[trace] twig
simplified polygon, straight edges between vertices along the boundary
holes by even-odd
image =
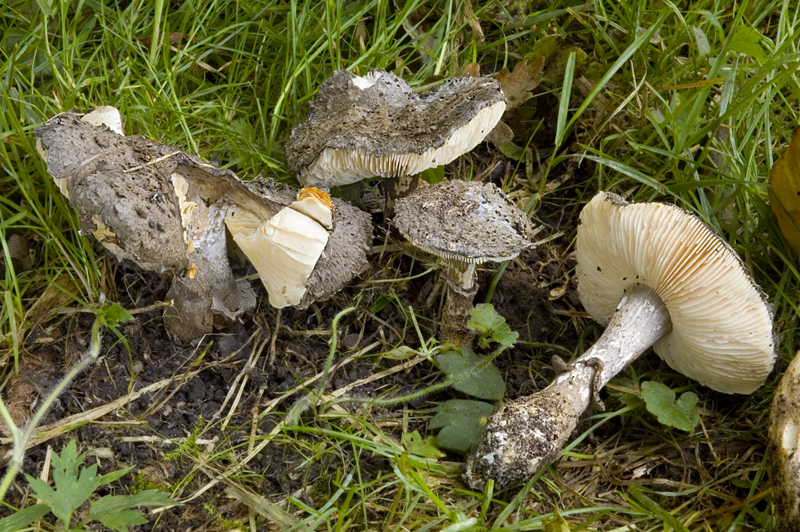
[[[132,173],[132,172],[144,169],[146,167],[156,164],[165,160],[169,158],[182,153],[181,151],[174,152],[148,162],[148,163],[124,170],[123,173]]]

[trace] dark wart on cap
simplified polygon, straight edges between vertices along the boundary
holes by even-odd
[[[608,327],[597,343],[563,371],[549,387],[526,398],[505,405],[490,418],[475,455],[469,457],[465,476],[473,488],[481,488],[490,477],[499,486],[529,478],[556,456],[592,399],[601,406],[597,393],[607,382],[651,346],[671,367],[713,389],[727,393],[750,394],[763,384],[772,368],[776,354],[776,340],[772,331],[772,314],[763,294],[732,249],[695,216],[675,206],[657,203],[629,204],[617,195],[601,192],[582,210],[576,245],[578,290],[582,303],[595,320]]]
[[[363,78],[341,69],[324,82],[310,108],[309,116],[294,129],[285,147],[290,173],[305,185],[324,187],[338,186],[377,176],[386,177],[400,177],[416,174],[426,169],[448,163],[472,149],[492,131],[505,110],[505,99],[496,80],[488,77],[462,77],[449,80],[439,86],[419,94],[414,93],[406,82],[390,72],[374,69]]]
[[[476,265],[486,261],[502,261],[512,259],[523,251],[532,247],[533,225],[524,213],[499,189],[491,183],[469,182],[451,180],[417,189],[408,196],[397,201],[395,224],[402,235],[415,247],[443,259],[443,276],[447,283],[447,298],[443,312],[441,341],[467,346],[472,339],[465,326],[476,290]]]

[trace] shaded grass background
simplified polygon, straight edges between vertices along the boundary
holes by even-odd
[[[548,202],[572,205],[571,218],[597,189],[614,190],[636,201],[664,199],[696,213],[738,251],[768,294],[775,310],[783,367],[796,351],[798,269],[766,204],[768,173],[798,122],[799,11],[797,2],[759,1],[737,4],[712,0],[678,3],[666,1],[527,2],[475,1],[471,4],[486,37],[483,43],[469,25],[464,1],[327,1],[321,2],[204,0],[195,2],[10,1],[0,6],[0,237],[3,246],[4,270],[0,341],[5,360],[17,359],[37,301],[47,286],[70,279],[69,290],[78,305],[94,306],[116,290],[91,243],[80,237],[75,215],[51,181],[36,150],[32,129],[53,115],[73,108],[87,110],[101,104],[119,107],[128,132],[185,148],[249,178],[259,174],[287,181],[282,145],[292,125],[302,118],[320,83],[335,69],[391,68],[418,88],[432,75],[455,76],[470,62],[480,63],[483,73],[493,73],[546,50],[549,70],[535,98],[558,102],[532,142],[516,140],[531,150],[505,189],[534,210]],[[699,483],[648,494],[628,479],[619,485],[620,508],[600,510],[587,495],[572,514],[588,513],[595,517],[569,519],[575,531],[608,523],[637,523],[637,529],[733,530],[768,527],[769,496],[762,463],[766,418],[777,375],[751,398],[737,398],[742,411],[719,428],[753,443],[743,457],[752,473],[737,478],[747,489],[719,480],[738,471],[732,462]],[[370,490],[396,493],[396,503],[385,511],[386,524],[434,528],[458,524],[461,515],[481,516],[482,495],[402,469],[398,461],[395,472],[358,487],[358,503],[345,507],[338,497],[328,508],[342,508],[333,528],[363,527],[371,521]],[[564,486],[549,478],[554,467],[536,484],[492,503],[494,523],[509,530],[540,528],[543,510],[563,497]],[[20,231],[31,236],[34,268],[22,270],[7,237]],[[566,163],[594,164],[591,177],[551,187]],[[374,420],[366,419],[349,442],[359,452],[373,452]],[[713,514],[721,499],[732,508],[728,513]],[[714,422],[714,403],[707,405],[707,425]],[[622,407],[608,417],[637,415]],[[337,443],[342,433],[316,434]],[[316,519],[329,510],[305,508]],[[710,438],[700,432],[691,441],[707,443]],[[548,502],[530,511],[529,499]],[[397,449],[380,449],[397,461]],[[621,448],[637,449],[634,442],[621,441]],[[556,45],[551,48],[540,46],[546,36]],[[558,253],[569,254],[569,237]],[[627,373],[634,389],[639,374]],[[667,433],[665,440],[690,436]],[[585,443],[575,450],[593,453]]]

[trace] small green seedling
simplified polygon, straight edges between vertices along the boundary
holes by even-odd
[[[403,446],[409,453],[428,458],[440,458],[445,455],[436,447],[436,438],[432,436],[423,439],[419,432],[416,430],[409,434],[403,434],[401,442]]]
[[[467,395],[481,399],[501,402],[505,394],[505,383],[499,371],[490,361],[500,353],[515,344],[519,335],[509,327],[504,318],[497,313],[492,304],[480,304],[471,310],[472,318],[467,325],[478,334],[478,345],[485,349],[493,342],[499,344],[490,357],[483,357],[466,348],[438,355],[435,359],[437,366],[451,377],[468,374],[453,384],[453,388]],[[455,399],[446,402],[437,407],[437,413],[428,425],[432,429],[441,428],[437,438],[437,444],[442,448],[461,453],[475,450],[487,418],[495,410],[495,405],[480,401]]]
[[[438,407],[437,413],[428,424],[429,429],[442,428],[437,437],[437,443],[439,447],[460,453],[472,452],[476,447],[487,419],[491,415],[495,408],[492,404],[480,401],[466,400],[449,400]]]
[[[131,508],[142,506],[171,506],[177,503],[167,494],[157,490],[147,490],[131,495],[117,496],[107,495],[94,500],[89,507],[88,513],[77,525],[72,526],[73,515],[91,496],[97,489],[120,478],[129,472],[132,468],[126,468],[100,476],[97,475],[97,463],[83,468],[84,455],[78,455],[75,442],[71,441],[60,454],[52,457],[54,489],[44,480],[25,475],[35,497],[43,501],[0,520],[0,531],[13,531],[22,529],[51,511],[60,521],[60,530],[71,532],[85,530],[87,525],[92,522],[98,522],[107,528],[120,532],[127,532],[128,527],[147,523],[147,519],[138,511]]]
[[[487,348],[492,341],[498,343],[503,349],[514,346],[519,338],[519,334],[511,329],[503,317],[494,310],[494,306],[490,304],[478,304],[471,311],[472,318],[466,325],[478,334],[478,343],[481,348]]]
[[[450,377],[457,376],[472,371],[471,375],[465,377],[454,384],[453,388],[468,395],[482,399],[499,401],[503,399],[505,391],[505,383],[499,371],[493,364],[488,363],[477,371],[473,369],[487,359],[478,355],[469,349],[463,347],[458,351],[450,351],[435,357],[436,365]]]
[[[698,400],[698,396],[692,392],[685,392],[676,401],[676,394],[668,387],[663,384],[652,381],[642,382],[641,390],[647,410],[657,416],[659,423],[691,433],[699,423],[699,415],[696,407]]]

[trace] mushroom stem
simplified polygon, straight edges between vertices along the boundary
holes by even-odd
[[[419,173],[412,175],[405,175],[397,177],[388,177],[383,180],[384,190],[384,216],[389,219],[394,217],[395,209],[395,200],[399,198],[405,197],[417,188],[419,181]]]
[[[576,360],[545,389],[530,396],[505,405],[490,417],[475,455],[469,456],[465,476],[473,489],[483,489],[487,478],[493,478],[497,487],[527,478],[554,459],[576,426],[579,418],[602,387],[612,378],[673,328],[667,308],[654,291],[642,285],[635,285],[625,293],[601,338],[592,347]]]
[[[800,454],[798,450],[800,443],[800,355],[796,355],[786,370],[777,389],[772,403],[769,424],[768,469],[773,488],[773,496],[775,523],[773,532],[787,532],[800,530]]]
[[[445,268],[442,274],[446,281],[446,296],[441,315],[441,322],[438,338],[441,343],[449,343],[459,347],[467,347],[471,349],[475,334],[466,326],[470,318],[470,310],[473,306],[473,300],[478,288],[475,282],[476,274],[476,264],[455,260],[446,260]]]

